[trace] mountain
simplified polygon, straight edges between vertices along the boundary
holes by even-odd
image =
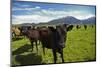
[[[48,23],[60,23],[73,24],[81,24],[81,21],[77,19],[76,18],[71,16],[66,16],[68,17],[65,17],[58,19],[53,20]]]
[[[72,16],[69,16],[65,17],[53,20],[47,23],[50,24],[60,24],[64,23],[69,24],[95,24],[96,20],[96,17],[92,17],[82,20],[80,20]]]
[[[91,17],[83,20],[81,20],[83,24],[95,24],[96,22],[96,17]]]
[[[33,25],[31,26],[42,25],[50,25],[63,24],[61,23],[68,24],[95,24],[96,22],[96,17],[91,17],[86,19],[80,20],[72,16],[66,16],[68,17],[58,18],[60,19],[55,19],[46,23],[45,21],[45,23],[41,22],[39,24],[31,23],[23,23],[19,25],[24,26],[30,26]]]
[[[22,26],[27,26],[36,25],[33,23],[23,23],[18,25]]]

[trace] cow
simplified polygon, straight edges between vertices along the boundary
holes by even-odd
[[[92,29],[94,27],[92,24]]]
[[[82,27],[79,25],[77,25],[76,28],[79,29]]]
[[[64,25],[56,26],[56,30],[54,27],[47,27],[49,28],[45,27],[41,28],[39,32],[40,32],[40,40],[42,44],[44,54],[45,52],[44,53],[45,48],[52,49],[52,51],[54,59],[54,63],[56,63],[57,59],[57,52],[61,55],[62,63],[64,63],[63,52],[63,48],[65,47],[66,39],[66,34],[67,30],[66,29],[67,25],[66,24],[62,24]]]
[[[74,26],[72,25],[68,25],[67,30],[67,31],[71,31],[72,30]]]
[[[20,27],[21,33],[21,35],[25,37],[26,35],[27,37],[27,33],[30,28],[31,30],[31,26],[22,26]]]
[[[33,50],[34,43],[35,43],[37,51],[38,53],[38,44],[37,43],[40,38],[40,35],[38,30],[37,29],[33,29],[32,28],[28,29],[28,30],[26,34],[26,35],[30,41],[32,48],[32,52]]]
[[[85,31],[87,29],[87,25],[84,25]]]
[[[19,27],[12,27],[12,38],[19,38],[17,37],[21,36],[21,31]]]

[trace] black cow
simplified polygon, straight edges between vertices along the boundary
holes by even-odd
[[[84,25],[85,31],[87,29],[87,25]]]
[[[56,63],[57,59],[57,55],[56,55],[58,51],[59,55],[60,53],[61,55],[62,62],[64,62],[63,53],[63,48],[65,47],[66,37],[66,29],[67,25],[66,24],[62,24],[64,25],[56,26],[56,30],[54,27],[50,27],[46,28],[46,27],[40,29],[40,39],[42,44],[43,50],[44,52],[44,48],[48,48],[53,50],[52,51],[54,58],[54,63]]]
[[[79,29],[82,27],[79,25],[77,25],[76,28]]]
[[[68,25],[67,30],[67,31],[71,31],[72,30],[74,26],[72,25]]]
[[[94,27],[92,24],[92,29]]]

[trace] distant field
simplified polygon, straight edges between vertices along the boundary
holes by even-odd
[[[96,59],[96,39],[95,41],[96,37],[95,39],[96,34],[95,29],[95,24],[93,28],[92,28],[89,24],[87,28],[86,31],[82,25],[81,28],[77,30],[75,26],[74,29],[70,31],[65,35],[67,35],[66,46],[64,49],[64,59],[66,63],[71,62],[91,61],[95,61]],[[34,50],[35,51],[31,52],[31,45],[28,39],[26,38],[21,37],[17,40],[12,40],[11,48],[12,52],[11,50],[12,54],[11,58],[12,62],[12,65],[27,65],[42,64],[46,64],[53,63],[53,57],[52,52],[50,49],[46,49],[46,51],[45,49],[46,55],[43,55],[43,53],[42,48],[40,43],[38,46],[39,47],[38,50],[39,48],[38,54],[34,45]],[[57,56],[58,58],[57,63],[60,63],[61,61],[59,54]]]

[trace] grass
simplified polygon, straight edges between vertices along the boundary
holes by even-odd
[[[77,30],[76,27],[72,28],[74,29],[70,31],[65,35],[67,35],[66,46],[63,50],[64,50],[64,59],[66,63],[71,62],[78,62],[91,61],[95,61],[96,59],[96,39],[95,41],[96,37],[95,39],[96,34],[95,31],[95,27],[91,28],[92,27],[88,25],[87,29],[85,30],[83,26],[80,27],[82,28]],[[20,38],[16,40],[12,40],[11,48],[12,52],[11,61],[12,59],[12,65],[32,65],[36,64],[34,65],[39,64],[48,64],[53,63],[53,58],[52,51],[49,49],[44,50],[46,51],[46,55],[43,54],[41,43],[40,45],[38,45],[39,50],[37,54],[37,52],[35,47],[34,45],[34,49],[32,53],[31,50],[31,45],[28,39],[26,38],[22,38],[24,37]],[[61,59],[59,53],[57,56],[57,63],[61,63]]]

